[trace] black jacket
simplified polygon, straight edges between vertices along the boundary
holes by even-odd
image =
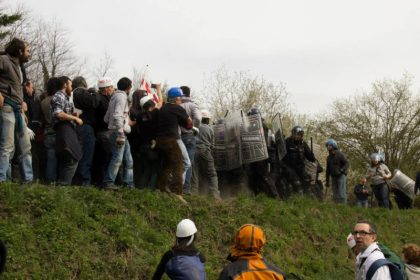
[[[337,177],[341,175],[342,174],[347,175],[348,167],[349,169],[349,164],[345,156],[338,150],[334,150],[334,152],[330,152],[330,153],[327,158],[326,175],[326,180],[328,181],[330,177]]]

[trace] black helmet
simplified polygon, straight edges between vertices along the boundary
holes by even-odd
[[[302,133],[304,133],[304,129],[300,126],[294,126],[291,131],[292,135],[296,135],[300,133],[304,134]]]
[[[260,114],[260,110],[258,108],[254,107],[250,109],[247,114],[248,116],[253,115],[255,115]]]

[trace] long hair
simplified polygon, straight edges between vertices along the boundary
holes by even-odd
[[[172,248],[172,250],[177,251],[190,251],[195,250],[195,245],[194,245],[196,237],[195,233],[192,237],[193,239],[191,243],[191,236],[180,238],[182,237],[177,237],[175,243],[175,244]],[[188,244],[189,243],[191,244]]]

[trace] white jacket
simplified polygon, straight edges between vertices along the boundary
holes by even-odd
[[[373,262],[379,259],[385,259],[384,255],[380,250],[376,242],[374,242],[364,251],[358,254],[356,258],[356,269],[355,280],[366,280],[366,274]],[[375,273],[372,278],[372,280],[391,280],[390,272],[388,266],[384,265],[379,268]]]

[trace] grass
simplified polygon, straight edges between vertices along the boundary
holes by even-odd
[[[206,268],[208,279],[216,279],[225,264],[225,259],[234,233],[243,223],[256,223],[264,228],[268,242],[264,252],[266,258],[288,274],[294,274],[303,279],[353,279],[353,259],[349,258],[345,240],[357,219],[364,218],[374,221],[379,229],[379,239],[399,254],[403,244],[411,242],[420,244],[420,222],[418,209],[402,211],[398,210],[386,211],[382,209],[361,209],[319,202],[304,198],[293,198],[287,201],[276,201],[264,196],[250,197],[244,195],[222,202],[203,197],[188,197],[189,207],[182,206],[176,199],[166,195],[146,190],[122,190],[115,192],[106,192],[91,188],[68,187],[24,186],[3,183],[0,187],[0,238],[6,243],[9,253],[6,272],[2,275],[4,279],[150,279],[162,255],[173,244],[176,225],[182,218],[192,218],[198,227],[197,247],[207,257]]]

